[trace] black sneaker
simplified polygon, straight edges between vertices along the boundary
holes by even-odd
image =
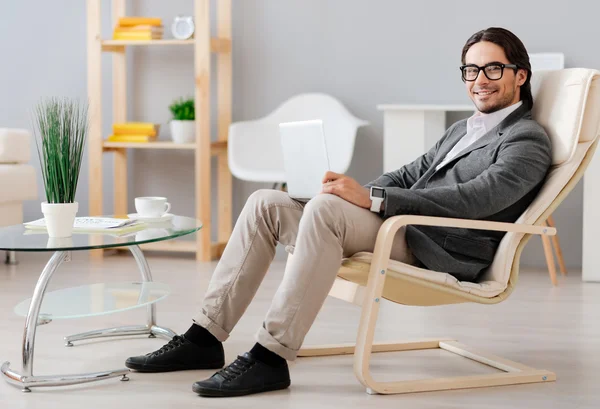
[[[290,378],[287,362],[283,365],[279,367],[271,367],[257,360],[248,352],[239,357],[232,363],[206,380],[194,383],[192,389],[201,396],[210,397],[227,397],[240,396],[269,391],[284,389],[290,386]]]
[[[183,336],[176,336],[165,345],[156,351],[142,356],[131,357],[127,359],[125,365],[129,368],[141,372],[164,372],[184,370],[205,369],[216,369],[224,367],[224,353],[222,343],[207,347],[201,347],[189,341]]]

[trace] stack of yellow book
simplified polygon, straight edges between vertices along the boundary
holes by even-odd
[[[118,40],[154,40],[163,38],[163,27],[161,18],[145,17],[123,17],[119,19],[118,23],[113,32],[113,39]]]
[[[126,122],[124,123],[117,123],[113,124],[113,134],[109,136],[107,140],[110,142],[149,142],[157,140],[158,126],[157,124],[142,122]]]

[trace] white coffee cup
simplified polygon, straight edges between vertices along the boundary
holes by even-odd
[[[135,200],[135,207],[137,212],[139,216],[152,218],[153,217],[161,217],[170,210],[171,206],[167,201],[166,197],[136,197]]]

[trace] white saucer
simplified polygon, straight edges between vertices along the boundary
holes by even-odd
[[[141,216],[137,213],[132,213],[127,216],[131,219],[139,220],[150,223],[158,222],[162,222],[170,220],[174,217],[174,215],[169,213],[165,213],[163,216],[159,217],[143,217]]]

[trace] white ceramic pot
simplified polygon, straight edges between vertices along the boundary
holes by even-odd
[[[75,218],[78,210],[78,202],[70,203],[50,203],[44,202],[40,205],[43,213],[49,237],[58,238],[71,237]]]
[[[52,248],[56,249],[61,248],[70,248],[74,246],[74,242],[72,237],[64,237],[60,238],[56,237],[49,237],[47,243],[47,248]]]
[[[175,143],[195,143],[195,121],[185,120],[172,120],[170,123],[171,134],[172,138]]]

